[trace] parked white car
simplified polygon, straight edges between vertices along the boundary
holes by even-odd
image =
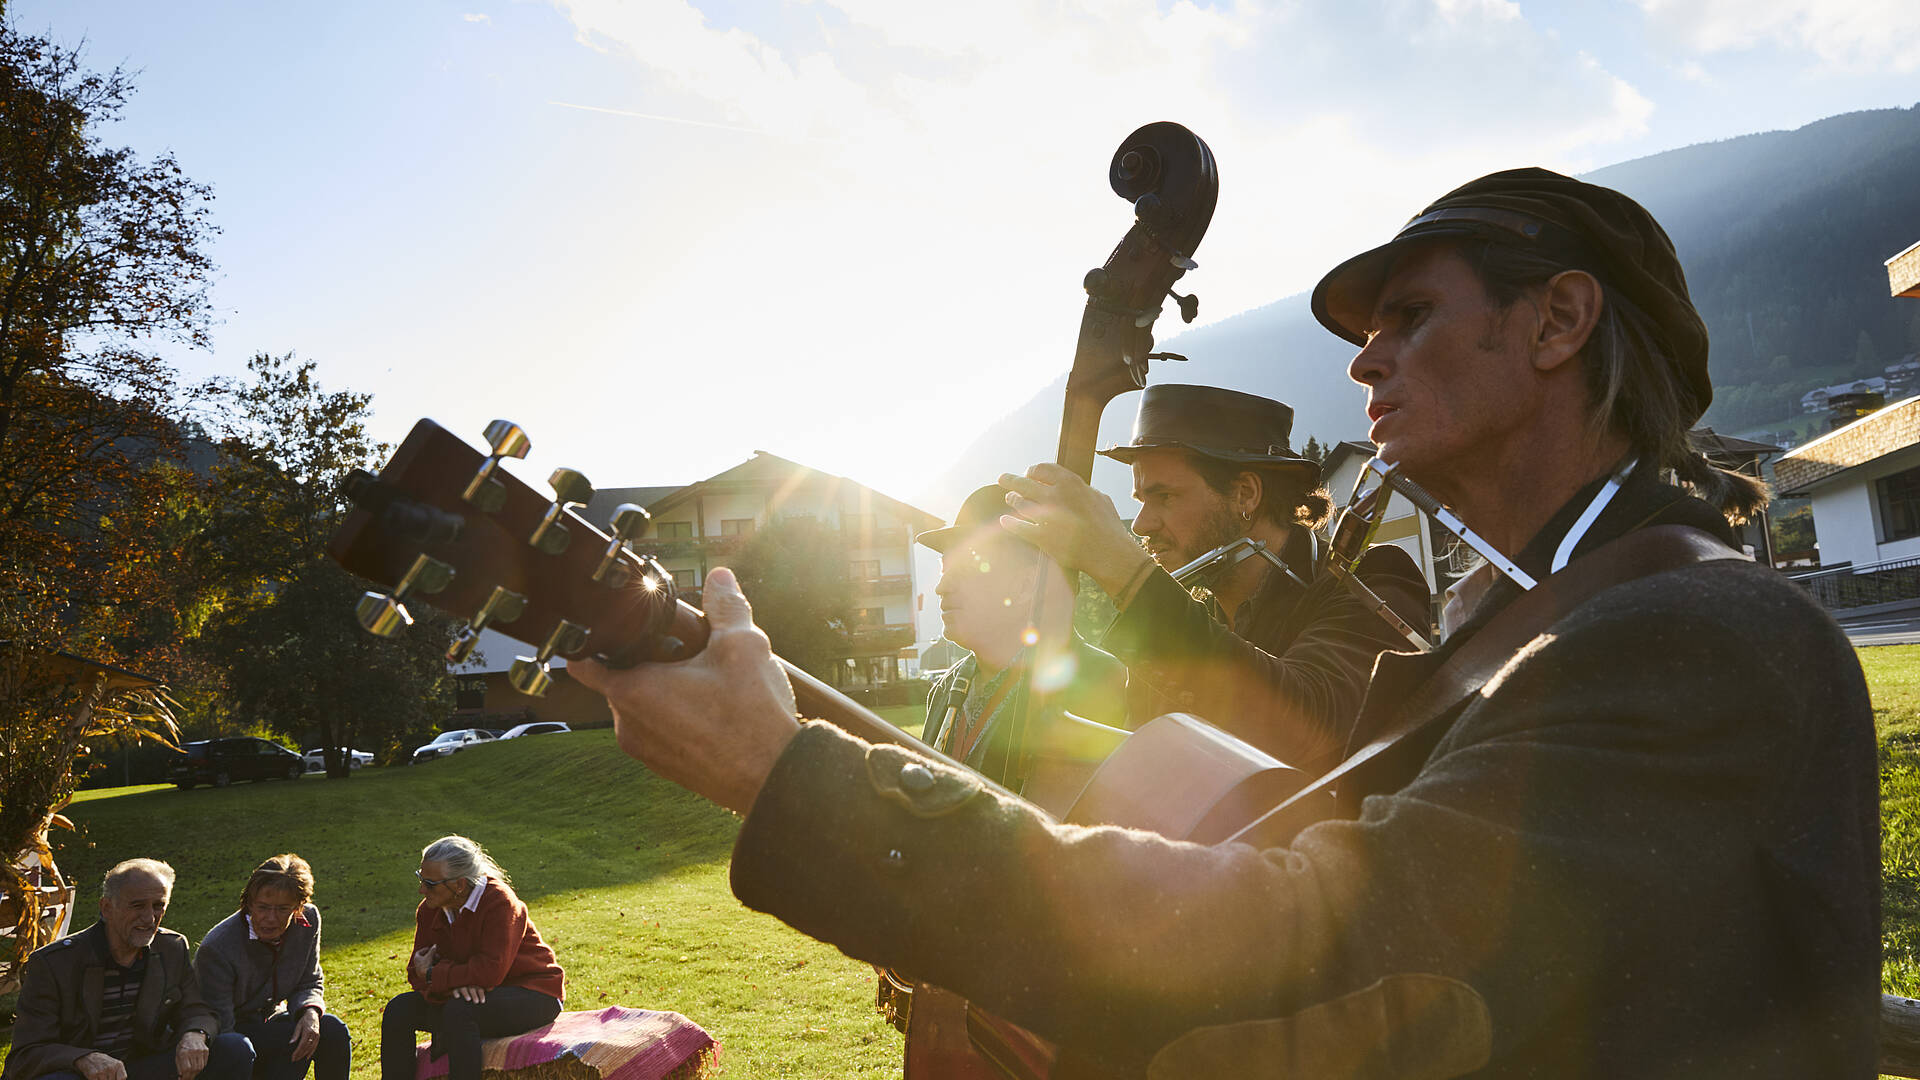
[[[306,772],[323,771],[326,767],[325,748],[308,748],[301,756]],[[358,769],[373,763],[374,757],[373,753],[342,747],[342,753],[348,757],[351,769]]]
[[[567,733],[571,731],[570,726],[563,722],[532,722],[518,725],[506,731],[500,738],[504,740],[529,735],[556,733]]]
[[[450,755],[471,745],[494,740],[494,736],[485,729],[460,729],[444,732],[429,743],[416,748],[410,759],[410,764],[418,764]]]

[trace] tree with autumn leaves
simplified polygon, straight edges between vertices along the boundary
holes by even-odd
[[[360,585],[324,558],[325,535],[345,508],[342,485],[348,469],[371,464],[384,452],[365,432],[366,395],[322,390],[312,364],[259,355],[244,379],[186,387],[160,348],[208,346],[211,190],[189,179],[170,153],[148,158],[104,142],[99,131],[121,111],[133,86],[124,71],[91,72],[78,53],[0,22],[0,894],[0,915],[21,931],[14,944],[30,948],[41,928],[14,856],[47,852],[46,832],[78,782],[73,762],[104,740],[177,738],[176,711],[189,729],[223,717],[297,736],[316,730],[330,746],[385,730],[429,728],[447,700],[446,621],[429,619],[398,644],[366,638],[351,615]]]
[[[44,851],[48,828],[75,785],[70,763],[93,740],[117,736],[169,738],[174,730],[166,695],[148,683],[103,679],[101,665],[125,665],[131,643],[143,638],[150,663],[182,652],[172,627],[152,635],[154,611],[178,605],[182,584],[167,553],[154,547],[164,515],[190,485],[182,461],[176,378],[170,366],[144,346],[154,337],[203,345],[206,332],[207,190],[189,181],[169,155],[147,160],[100,143],[93,129],[119,112],[130,87],[124,72],[88,72],[74,53],[0,25],[0,641],[0,798],[0,880],[20,943],[31,945],[40,931],[34,894],[15,867],[14,853]]]

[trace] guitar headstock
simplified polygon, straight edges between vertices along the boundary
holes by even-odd
[[[700,651],[707,637],[704,616],[678,600],[671,575],[657,561],[637,555],[625,545],[645,531],[649,519],[643,507],[622,504],[603,533],[574,511],[592,497],[592,486],[578,470],[558,469],[549,478],[555,497],[545,497],[500,467],[504,459],[525,457],[531,445],[518,425],[499,419],[485,429],[490,452],[483,454],[438,424],[422,418],[376,477],[360,472],[348,484],[354,505],[329,543],[328,554],[344,567],[390,590],[365,593],[356,610],[362,626],[381,637],[397,634],[413,621],[406,604],[421,600],[468,623],[447,657],[451,663],[466,658],[482,629],[493,629],[533,647],[534,655],[515,659],[508,672],[515,689],[538,696],[550,685],[549,659],[595,656],[619,667],[643,660],[679,659]]]

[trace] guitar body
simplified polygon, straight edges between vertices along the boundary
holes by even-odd
[[[1189,714],[1170,714],[1154,719],[1134,733],[1098,769],[1063,820],[1073,824],[1123,826],[1206,844],[1220,843],[1306,786],[1312,777]],[[1050,1042],[974,1006],[966,1013],[970,1035],[980,1054],[997,1065],[1001,1080],[1085,1080],[1116,1075],[1084,1060],[1061,1055]],[[1330,816],[1335,810],[1330,798],[1321,811]]]

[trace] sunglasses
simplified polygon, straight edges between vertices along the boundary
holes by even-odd
[[[414,873],[419,882],[423,885],[429,887],[438,887],[456,879],[453,877],[438,879],[433,879],[425,876],[420,870],[416,869]]]

